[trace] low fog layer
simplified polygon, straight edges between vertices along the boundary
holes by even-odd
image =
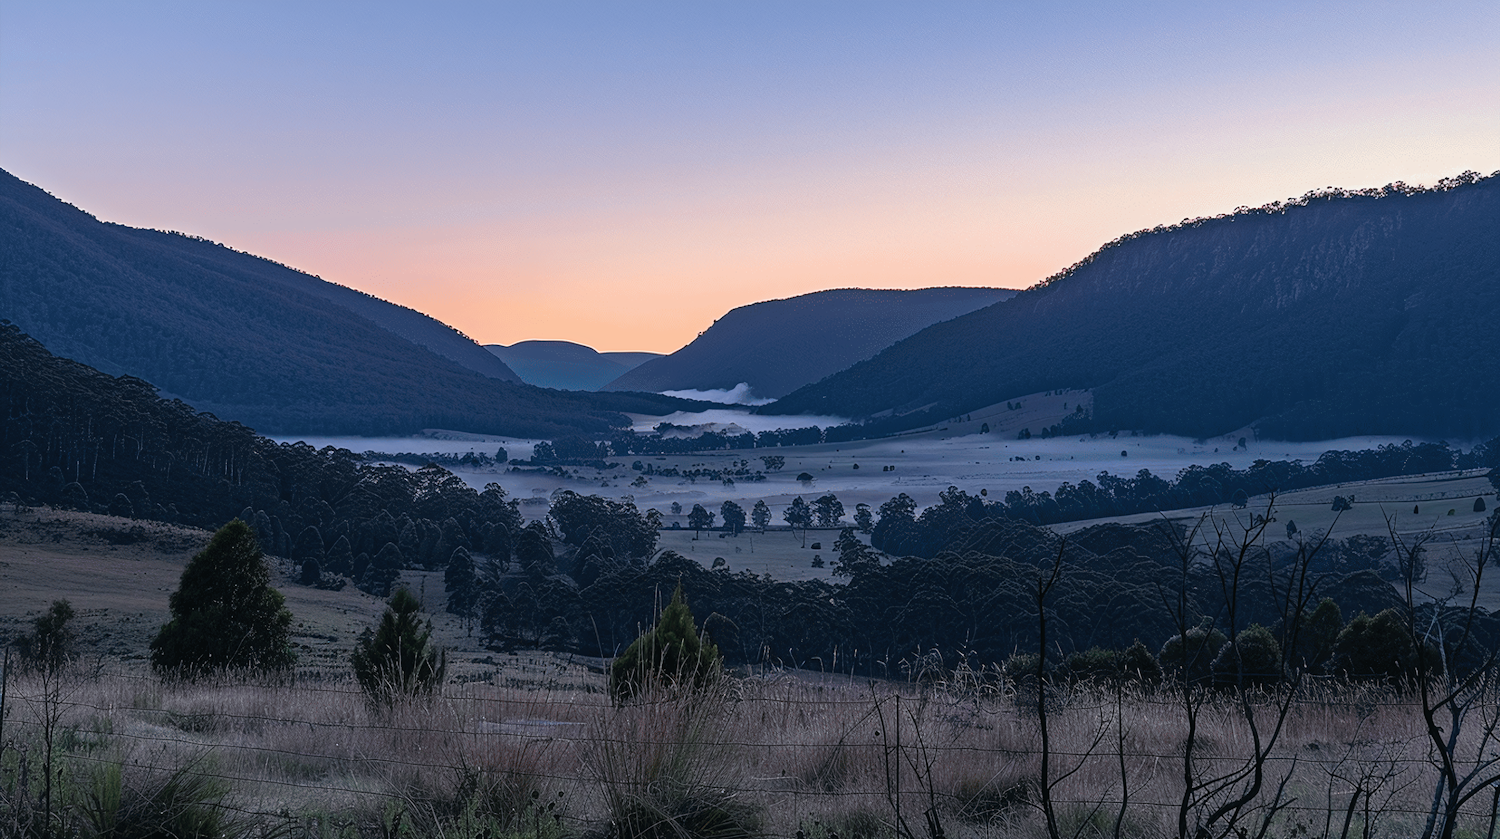
[[[690,389],[661,391],[662,395],[679,398],[739,405],[756,406],[768,404],[776,400],[769,398],[759,398],[753,395],[751,387],[748,383],[742,382],[731,389],[720,389],[700,390]]]
[[[561,489],[619,499],[630,497],[640,508],[666,511],[675,500],[689,509],[695,502],[714,510],[728,499],[748,508],[762,498],[775,511],[774,524],[781,525],[780,512],[795,497],[814,498],[830,492],[838,496],[851,517],[856,503],[877,505],[902,492],[924,506],[937,503],[939,493],[951,485],[975,494],[984,489],[992,500],[1024,487],[1052,492],[1063,482],[1095,481],[1102,470],[1118,476],[1134,476],[1141,468],[1170,480],[1185,466],[1224,463],[1243,470],[1259,459],[1313,461],[1326,451],[1367,449],[1403,442],[1399,437],[1364,437],[1305,443],[1248,440],[1245,449],[1237,448],[1238,436],[1199,441],[1176,436],[1067,438],[1017,440],[977,434],[949,437],[933,432],[909,437],[811,446],[708,452],[662,457],[612,457],[621,467],[603,472],[589,468],[567,466],[571,476],[509,471],[509,465],[485,469],[453,468],[453,472],[476,489],[495,481],[515,498],[544,498]],[[530,458],[533,441],[497,438],[476,439],[309,437],[303,441],[315,446],[336,445],[356,451],[493,454],[502,446],[513,459]],[[737,460],[747,460],[752,469],[762,469],[761,456],[784,456],[784,468],[767,472],[765,481],[739,481],[730,486],[716,480],[650,476],[644,486],[631,485],[638,474],[630,468],[633,461],[649,462],[657,467],[722,469]],[[745,415],[728,409],[670,418],[676,424],[717,421],[729,426]],[[796,419],[821,423],[820,418],[752,417],[752,421],[770,421],[769,429]],[[529,518],[544,514],[545,506],[522,506]],[[806,486],[795,478],[804,471],[815,479]],[[641,426],[647,429],[663,418],[652,418]]]

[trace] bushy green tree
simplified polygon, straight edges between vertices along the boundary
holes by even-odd
[[[839,526],[845,511],[842,503],[833,493],[828,493],[814,501],[812,505],[816,515],[818,526],[823,527],[830,527]]]
[[[740,532],[744,530],[747,518],[746,514],[742,507],[735,502],[727,500],[721,504],[720,513],[725,530],[737,536]]]
[[[674,592],[671,602],[662,613],[655,627],[642,634],[611,664],[610,691],[616,701],[623,702],[655,685],[670,688],[701,689],[716,680],[722,674],[722,658],[717,646],[699,635],[680,583]]]
[[[161,628],[151,645],[151,665],[160,673],[181,676],[228,670],[274,670],[290,668],[296,661],[290,638],[291,616],[280,593],[269,585],[270,575],[262,552],[248,524],[236,518],[215,533],[208,546],[193,557],[184,570],[178,590],[170,596],[171,620]]]
[[[802,539],[805,547],[807,529],[812,526],[814,515],[812,509],[799,495],[791,503],[783,513],[783,518],[794,531],[800,529],[802,533]]]
[[[874,522],[872,512],[870,506],[864,503],[858,503],[856,507],[854,518],[855,525],[859,531],[867,534],[872,532],[874,527]]]
[[[771,515],[770,510],[764,500],[757,500],[752,509],[751,516],[751,520],[757,529],[763,532],[768,527],[771,520]]]
[[[707,510],[700,504],[694,504],[688,516],[688,524],[695,530],[695,536],[703,529],[711,528],[715,517],[713,513]]]
[[[1304,613],[1294,646],[1287,660],[1290,666],[1308,669],[1314,672],[1323,672],[1333,653],[1335,642],[1344,626],[1341,609],[1334,600],[1324,597],[1310,615]]]
[[[389,704],[399,699],[432,694],[441,684],[446,674],[446,653],[431,643],[432,622],[420,620],[421,603],[409,590],[403,587],[392,593],[379,625],[373,630],[367,629],[359,637],[351,662],[357,680],[371,701],[380,704]]]
[[[458,547],[453,550],[444,576],[445,588],[447,592],[447,607],[450,612],[467,618],[472,612],[478,596],[478,585],[474,563],[469,552],[464,547]]]

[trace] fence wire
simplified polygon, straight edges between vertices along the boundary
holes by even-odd
[[[853,681],[822,685],[794,678],[744,681],[709,696],[659,696],[621,706],[593,688],[523,690],[475,682],[450,686],[440,697],[388,707],[373,706],[353,682],[171,683],[133,672],[98,672],[49,680],[11,679],[0,737],[0,816],[31,806],[50,742],[58,787],[77,795],[110,766],[139,787],[164,774],[228,784],[229,793],[212,805],[279,835],[326,835],[335,821],[361,836],[399,816],[455,836],[460,813],[482,812],[515,834],[530,817],[541,835],[541,805],[556,835],[605,831],[620,818],[620,803],[676,795],[743,804],[767,812],[765,831],[786,834],[867,814],[898,837],[931,814],[952,835],[995,835],[996,825],[1036,817],[1041,786],[1036,695]],[[1184,805],[1184,764],[1205,787],[1187,794],[1195,816],[1245,792],[1254,818],[1270,813],[1283,824],[1340,824],[1371,811],[1371,835],[1409,835],[1427,819],[1443,767],[1426,731],[1420,700],[1392,691],[1357,687],[1281,697],[1288,709],[1282,721],[1274,694],[1252,705],[1261,728],[1247,725],[1244,706],[1203,693],[1190,757],[1183,696],[1162,692],[1083,692],[1042,699],[1049,708],[1052,807],[1105,824],[1120,810],[1165,827]],[[1480,697],[1457,738],[1458,774],[1474,786],[1500,775],[1500,705]],[[1460,809],[1471,830],[1493,829],[1500,785],[1474,794]]]

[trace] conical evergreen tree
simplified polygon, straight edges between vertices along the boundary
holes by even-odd
[[[393,593],[379,625],[374,631],[367,629],[360,637],[351,661],[357,680],[371,700],[379,704],[389,704],[401,698],[433,693],[443,681],[446,670],[446,653],[430,644],[432,627],[430,621],[424,623],[419,616],[421,604],[409,590],[403,587]]]
[[[701,689],[716,680],[722,673],[722,658],[716,645],[700,637],[680,583],[655,628],[641,635],[613,664],[611,669],[610,690],[616,701],[623,702],[654,685],[674,688]]]
[[[178,590],[170,598],[171,621],[163,626],[151,644],[151,662],[156,671],[177,676],[233,669],[260,670],[288,669],[296,660],[289,637],[292,618],[281,594],[269,585],[270,575],[260,548],[249,526],[237,518],[216,532],[208,546],[191,559],[183,573]]]

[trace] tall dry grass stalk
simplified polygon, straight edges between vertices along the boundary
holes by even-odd
[[[214,804],[236,824],[293,836],[361,835],[556,837],[566,835],[685,837],[803,836],[812,839],[1045,836],[1035,708],[982,679],[913,686],[791,674],[725,682],[716,692],[656,695],[621,707],[609,702],[599,675],[588,690],[528,688],[479,682],[450,686],[437,696],[377,711],[351,681],[162,683],[145,672],[115,671],[81,684],[65,698],[54,747],[65,769],[55,797],[63,809],[82,807],[100,767],[118,765],[124,788],[149,791],[158,780],[208,775],[226,794]],[[1421,833],[1435,778],[1420,709],[1410,697],[1386,688],[1313,684],[1300,690],[1267,769],[1285,789],[1270,835],[1405,836]],[[1058,832],[1067,836],[1174,836],[1185,728],[1173,699],[1152,692],[1081,686],[1050,697],[1053,797]],[[12,682],[0,771],[0,815],[14,816],[37,804],[40,733],[24,709],[45,687],[22,677]],[[1196,762],[1203,773],[1231,771],[1250,746],[1242,714],[1234,702],[1208,697],[1198,721]],[[1488,836],[1493,800],[1481,796],[1466,804],[1461,825],[1465,835]],[[1271,807],[1270,790],[1250,806]]]

